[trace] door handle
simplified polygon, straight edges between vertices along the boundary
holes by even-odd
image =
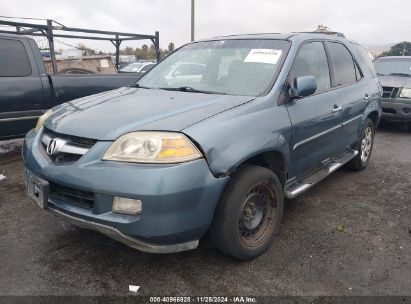
[[[333,110],[332,108],[332,112],[338,112],[342,110],[344,108],[342,106],[334,105]]]
[[[367,94],[365,94],[364,99],[367,100],[369,99],[369,95]]]

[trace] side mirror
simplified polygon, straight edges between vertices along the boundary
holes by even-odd
[[[301,76],[294,79],[294,86],[292,90],[291,91],[291,97],[297,99],[295,98],[300,98],[308,96],[314,94],[317,89],[317,85],[316,78],[313,76]]]

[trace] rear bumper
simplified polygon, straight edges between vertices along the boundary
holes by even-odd
[[[50,183],[56,184],[73,189],[94,194],[94,199],[92,207],[79,206],[62,197],[50,194],[48,201],[48,211],[71,221],[75,224],[87,228],[99,231],[136,249],[149,252],[172,252],[192,249],[196,247],[200,238],[205,234],[212,220],[219,197],[229,177],[217,178],[212,175],[206,161],[202,159],[175,165],[147,165],[101,161],[101,157],[112,142],[98,142],[81,158],[77,161],[69,164],[55,164],[45,155],[38,136],[30,131],[26,137],[23,149],[23,155],[25,168],[34,174]],[[143,205],[142,213],[137,215],[128,215],[112,212],[112,203],[115,196],[141,200]]]
[[[411,121],[411,101],[407,103],[408,102],[398,102],[398,98],[395,102],[391,101],[387,101],[386,99],[382,99],[381,103],[383,112],[382,113],[382,119],[386,120],[401,121]]]

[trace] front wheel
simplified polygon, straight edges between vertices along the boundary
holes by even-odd
[[[213,222],[210,228],[210,238],[215,247],[228,254],[236,258],[243,260],[254,258],[262,253],[269,248],[279,228],[283,212],[283,192],[281,184],[276,175],[270,170],[263,167],[247,165],[241,168],[236,172],[224,191],[216,211]]]
[[[368,165],[371,155],[374,142],[375,128],[373,121],[371,119],[367,118],[365,121],[361,134],[361,140],[357,143],[355,148],[358,150],[359,154],[348,163],[348,167],[356,171],[360,171],[365,169]]]

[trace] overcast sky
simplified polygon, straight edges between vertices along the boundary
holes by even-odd
[[[343,32],[349,38],[357,41],[369,47],[380,46],[411,39],[411,0],[391,0],[387,1],[365,0],[252,0],[196,0],[196,38],[204,38],[222,35],[263,32],[313,31],[319,24],[323,24],[335,31]],[[190,41],[190,0],[72,0],[68,1],[48,0],[0,0],[0,15],[24,17],[49,18],[60,22],[67,26],[140,33],[153,34],[157,29],[160,33],[160,45],[165,48],[171,40],[178,46]],[[86,41],[87,45],[104,50],[114,50],[109,42],[98,43]],[[63,40],[76,45],[79,41]],[[138,44],[128,43],[124,45],[137,46]]]

